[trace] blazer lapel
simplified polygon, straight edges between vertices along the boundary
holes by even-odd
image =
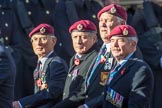
[[[102,69],[104,67],[105,63],[102,63],[98,64],[97,68],[96,68],[94,73],[93,74],[91,79],[90,80],[90,84],[91,86],[93,82],[98,75],[100,75],[101,71],[99,70]],[[107,53],[107,55],[106,59],[110,58],[110,53],[111,52]],[[91,67],[91,71],[93,66],[93,64]],[[105,72],[108,72],[106,69]],[[97,57],[96,56],[96,58],[97,58]],[[96,59],[95,58],[95,60],[96,60]]]
[[[72,71],[76,65],[74,63],[75,56],[73,56],[70,61],[70,67],[68,73],[71,72],[72,72]]]
[[[100,75],[98,74],[102,72],[98,71],[99,68],[100,70],[101,66],[102,68],[104,64],[99,64],[99,66],[98,66],[93,74],[91,79],[90,80],[90,84],[91,86],[96,77],[96,76]]]
[[[117,72],[112,80],[109,85],[110,86],[114,85],[121,77],[122,79],[122,75],[123,76],[127,73],[130,66],[134,64],[137,58],[131,58],[126,62],[128,63],[124,63],[126,64],[121,68],[120,67],[119,72]]]
[[[43,73],[45,70],[46,72],[47,66],[53,58],[54,57],[56,57],[56,55],[53,51],[48,57],[48,58],[45,62],[43,69]]]

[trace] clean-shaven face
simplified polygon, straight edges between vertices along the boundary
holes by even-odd
[[[45,56],[50,52],[53,50],[57,40],[56,37],[52,36],[45,35],[39,34],[34,34],[31,38],[32,46],[35,53],[38,57],[39,58],[41,58]]]
[[[108,36],[110,33],[110,32],[115,26],[120,25],[120,24],[117,17],[113,15],[108,13],[109,12],[105,12],[101,14],[99,21],[99,27],[101,39],[102,39],[104,43],[108,43],[109,41],[108,40]]]
[[[97,37],[95,36],[90,36],[90,33],[84,32],[72,32],[71,37],[72,37],[73,47],[76,53],[80,54],[84,54],[85,53],[96,43]]]

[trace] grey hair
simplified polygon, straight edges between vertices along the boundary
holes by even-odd
[[[97,32],[87,32],[88,35],[93,36],[97,36]]]
[[[90,36],[97,36],[97,31],[92,31],[88,32],[83,32]],[[72,31],[71,36],[73,33]]]
[[[128,41],[136,41],[134,42],[138,43],[138,39],[137,36],[133,36],[131,37],[127,37]]]
[[[126,21],[123,19],[119,17],[117,17],[117,19],[118,23],[125,22],[124,24],[126,25]]]
[[[52,38],[56,38],[56,36],[54,35],[46,35]]]

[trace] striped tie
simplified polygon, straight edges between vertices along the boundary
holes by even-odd
[[[39,75],[40,71],[41,61],[38,61],[37,64],[34,74],[34,78]]]

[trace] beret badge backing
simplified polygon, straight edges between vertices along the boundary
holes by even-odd
[[[110,11],[112,14],[116,13],[116,8],[114,7],[113,6],[110,10]]]
[[[40,33],[42,33],[42,34],[46,32],[44,31],[46,31],[44,27],[43,27],[41,28],[40,29]]]
[[[83,29],[83,25],[82,24],[78,24],[77,26],[77,30],[79,30],[79,31]]]
[[[128,30],[125,28],[123,31],[123,35],[128,35]]]

